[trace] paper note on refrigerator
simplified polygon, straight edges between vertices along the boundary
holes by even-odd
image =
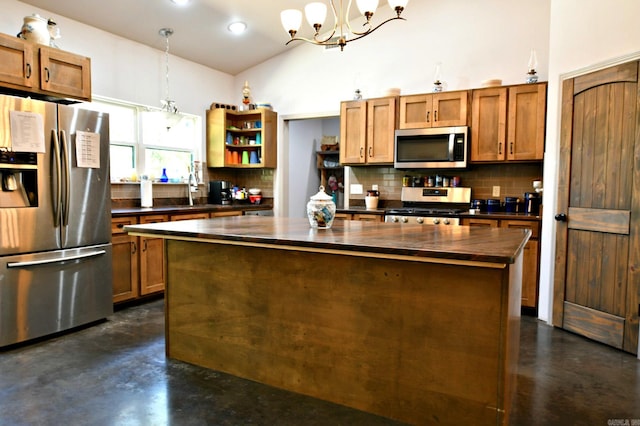
[[[11,110],[10,115],[11,141],[11,150],[15,152],[36,152],[45,153],[44,127],[43,116],[37,113]]]
[[[100,168],[100,135],[97,133],[78,131],[76,133],[76,147],[77,167],[86,168]]]

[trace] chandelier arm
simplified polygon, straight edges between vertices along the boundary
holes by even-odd
[[[351,30],[352,35],[353,34],[358,36],[347,40],[345,41],[347,42],[357,40],[369,34],[370,34],[379,28],[383,25],[391,21],[398,20],[402,20],[406,21],[406,19],[402,17],[394,17],[386,20],[380,23],[374,27],[373,28],[369,22],[369,27],[366,31],[362,32],[358,32]]]
[[[330,42],[331,38],[335,35],[335,31],[333,31],[329,37],[325,39],[321,40],[316,38],[312,39],[304,37],[299,37],[297,36],[292,38],[285,43],[285,45],[287,45],[292,42],[295,41],[302,41],[310,43],[317,45],[324,45],[328,46],[339,45],[338,41],[332,42]]]

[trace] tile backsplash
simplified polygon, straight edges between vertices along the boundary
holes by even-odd
[[[351,167],[350,178],[350,184],[362,184],[365,193],[374,183],[379,186],[380,200],[400,200],[400,196],[403,176],[407,175],[412,177],[425,176],[440,174],[446,176],[459,176],[461,180],[461,186],[472,188],[472,198],[484,199],[493,198],[505,199],[503,197],[511,196],[523,198],[525,192],[533,192],[532,181],[541,180],[543,175],[543,163],[521,163],[519,164],[492,164],[472,165],[468,168],[463,170],[449,170],[445,171],[435,170],[398,170],[391,167],[373,167],[369,166],[357,167]],[[364,194],[349,196],[357,204],[364,199]],[[493,186],[500,186],[500,197],[492,197]]]

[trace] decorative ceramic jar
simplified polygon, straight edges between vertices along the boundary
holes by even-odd
[[[48,21],[36,14],[24,17],[24,22],[19,35],[22,39],[38,44],[49,45],[51,37],[48,26]]]
[[[310,224],[312,228],[327,229],[331,227],[336,214],[336,206],[333,200],[333,198],[324,192],[324,186],[319,186],[319,192],[310,198],[310,200],[307,204],[307,213]]]

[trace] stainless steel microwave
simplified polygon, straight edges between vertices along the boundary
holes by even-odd
[[[400,169],[445,168],[467,168],[468,145],[468,126],[458,127],[449,127],[395,130],[394,147],[394,167]]]

